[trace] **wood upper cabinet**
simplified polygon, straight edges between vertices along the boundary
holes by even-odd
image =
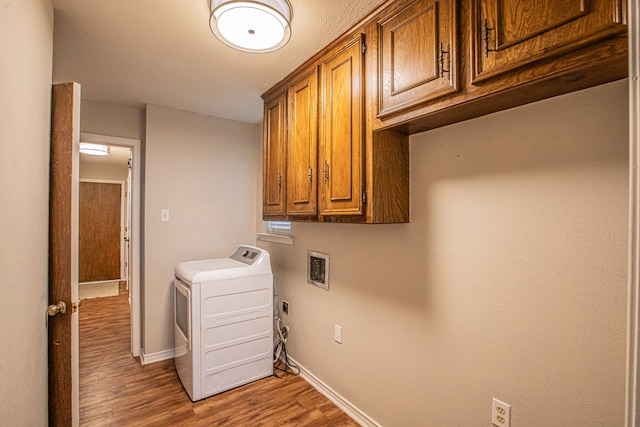
[[[400,223],[409,221],[409,135],[558,95],[624,78],[628,75],[627,0],[386,0],[339,38],[307,60],[302,66],[265,93],[263,215],[265,219],[316,220],[327,222]],[[370,45],[367,53],[365,38]]]
[[[364,215],[365,194],[364,189],[364,66],[364,34],[358,34],[321,60],[322,80],[323,118],[321,128],[321,142],[319,154],[322,181],[320,187],[320,215]]]
[[[379,66],[378,79],[378,117],[383,117],[449,94],[457,91],[457,24],[455,0],[418,0],[410,3],[405,7],[377,21]]]
[[[625,32],[626,0],[472,0],[472,49],[473,53],[472,78],[474,84],[519,68],[537,61],[557,56],[592,44]]]
[[[294,216],[315,217],[317,213],[317,180],[318,116],[318,68],[315,66],[304,72],[291,83],[288,90],[288,136],[287,159],[287,215]]]
[[[286,92],[282,91],[271,98],[265,100],[264,118],[263,157],[263,218],[270,219],[269,217],[283,217],[286,213],[285,191],[286,181],[285,171],[286,163],[285,152],[286,134]]]

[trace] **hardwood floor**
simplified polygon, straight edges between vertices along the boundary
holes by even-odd
[[[84,427],[95,426],[235,426],[334,426],[355,427],[359,425],[297,375],[288,375],[283,379],[271,377],[213,396],[195,403],[191,402],[178,379],[172,359],[141,367],[138,359],[130,356],[129,317],[129,307],[126,293],[122,292],[119,296],[83,300],[80,316],[80,425]]]

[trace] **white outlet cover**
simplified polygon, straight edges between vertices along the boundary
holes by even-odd
[[[511,406],[493,397],[492,402],[492,422],[494,426],[501,427],[510,427],[510,414]]]

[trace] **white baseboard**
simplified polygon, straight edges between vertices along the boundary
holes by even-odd
[[[322,394],[326,397],[360,425],[364,427],[382,427],[382,426],[330,387],[311,372],[305,368],[292,358],[288,356],[288,360],[300,368],[300,376]]]
[[[154,363],[159,362],[165,360],[174,358],[174,353],[175,355],[174,349],[171,349],[163,351],[154,353],[146,354],[141,350],[140,357],[141,365],[145,365]]]

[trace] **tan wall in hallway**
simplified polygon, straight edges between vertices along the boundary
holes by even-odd
[[[0,9],[0,51],[3,55],[0,70],[0,216],[0,266],[3,272],[2,287],[4,303],[0,315],[0,335],[4,344],[0,347],[0,426],[43,426],[47,424],[47,339],[46,310],[48,303],[48,234],[49,146],[53,41],[53,8],[50,0],[4,0]]]
[[[293,224],[294,246],[260,243],[271,251],[275,279],[281,298],[290,302],[290,315],[283,318],[292,327],[287,349],[296,360],[383,426],[490,426],[492,396],[512,404],[512,425],[520,427],[622,425],[624,421],[628,193],[628,156],[627,81],[621,81],[411,136],[411,223],[403,225]],[[331,254],[330,292],[305,284],[307,249]],[[343,344],[333,342],[334,323],[343,327]]]
[[[81,132],[140,140],[144,142],[145,120],[145,111],[143,107],[139,108],[94,101],[83,99],[81,107]]]
[[[175,264],[184,261],[209,258],[227,257],[241,243],[255,244],[257,176],[257,154],[260,144],[260,126],[150,105],[147,109],[144,218],[143,347],[146,356],[173,350],[173,305],[172,287]],[[170,222],[160,222],[161,209],[170,209]]]
[[[126,181],[128,177],[128,166],[125,164],[104,164],[88,162],[83,161],[83,156],[81,153],[80,166],[80,179],[92,179],[105,180]]]

